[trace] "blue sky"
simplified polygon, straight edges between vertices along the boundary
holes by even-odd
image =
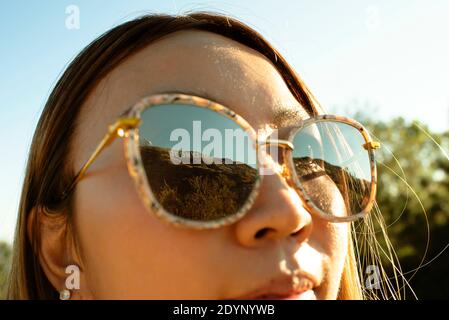
[[[43,106],[58,77],[73,57],[97,36],[111,27],[145,12],[181,13],[187,10],[211,10],[223,12],[239,18],[259,31],[275,45],[299,73],[328,112],[347,114],[358,108],[366,109],[383,120],[400,115],[408,119],[419,119],[436,131],[448,130],[449,123],[449,1],[445,0],[370,0],[239,1],[182,1],[178,0],[156,1],[133,0],[35,1],[16,0],[2,3],[0,14],[0,118],[2,122],[0,129],[1,166],[0,177],[0,240],[12,241],[17,208],[27,153],[33,132]],[[66,7],[75,4],[80,11],[80,29],[66,29]]]

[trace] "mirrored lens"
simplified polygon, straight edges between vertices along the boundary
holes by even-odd
[[[359,213],[364,210],[370,198],[371,186],[371,169],[368,151],[364,147],[365,141],[363,135],[354,127],[348,124],[334,121],[320,121],[302,128],[295,136],[293,140],[294,147],[293,154],[293,161],[298,179],[308,196],[317,207],[326,213],[336,216],[345,216]]]
[[[235,215],[245,203],[254,187],[258,176],[255,144],[247,132],[234,121],[222,114],[208,109],[192,105],[178,104],[167,104],[150,107],[142,113],[142,123],[139,130],[139,139],[140,151],[148,182],[158,202],[171,214],[188,219],[200,221],[211,221]]]

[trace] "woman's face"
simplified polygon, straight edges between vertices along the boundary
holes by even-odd
[[[118,139],[106,149],[90,168],[86,176],[77,186],[75,197],[75,227],[82,255],[80,259],[82,274],[80,291],[74,293],[74,298],[117,299],[219,299],[252,298],[268,293],[281,293],[300,288],[307,276],[315,284],[313,291],[317,299],[336,299],[348,244],[347,224],[332,224],[314,217],[305,209],[299,196],[279,174],[265,176],[258,196],[253,206],[242,219],[232,225],[212,230],[195,230],[169,225],[148,212],[139,197],[127,169],[122,140]],[[261,54],[232,40],[212,33],[192,30],[175,33],[145,48],[127,59],[107,75],[89,96],[83,106],[72,148],[75,170],[81,168],[117,116],[144,96],[159,93],[173,92],[188,93],[209,98],[230,108],[245,118],[256,130],[297,118],[304,118],[308,115],[291,93],[275,67]],[[314,298],[310,291],[302,298]]]

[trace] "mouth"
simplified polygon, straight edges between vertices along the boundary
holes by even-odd
[[[308,290],[306,291],[297,293],[282,295],[275,295],[277,294],[271,295],[265,295],[251,299],[254,300],[315,300],[317,299],[315,294],[313,290]]]
[[[278,279],[274,281],[268,286],[259,289],[238,299],[253,300],[317,300],[314,290],[316,286],[313,280],[307,277],[302,277],[300,278],[294,278],[289,280],[283,279],[282,280]]]

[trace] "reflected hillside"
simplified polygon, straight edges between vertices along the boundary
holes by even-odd
[[[151,146],[141,146],[142,161],[146,170],[148,181],[157,199],[168,211],[179,216],[195,220],[213,220],[234,214],[244,203],[251,191],[257,178],[257,170],[249,165],[237,162],[226,164],[224,159],[219,163],[207,164],[203,162],[199,164],[193,164],[193,157],[199,153],[190,152],[191,159],[190,164],[173,164],[170,158],[170,149]]]
[[[347,208],[350,208],[350,212],[353,214],[360,212],[365,206],[368,200],[370,191],[370,181],[358,178],[351,173],[348,169],[333,165],[323,160],[317,159],[313,159],[309,157],[304,157],[302,158],[293,158],[293,162],[299,179],[303,184],[306,190],[311,190],[312,188],[311,182],[316,179],[325,176],[329,177],[337,187],[342,195]],[[314,201],[322,210],[326,210],[326,207],[331,199],[323,199],[322,192],[319,194],[316,192],[309,192]],[[318,182],[320,183],[329,183],[329,179],[319,179],[324,182]]]
[[[151,146],[141,146],[142,159],[149,183],[157,199],[168,211],[179,216],[195,220],[213,220],[234,214],[244,203],[251,191],[257,178],[257,170],[247,164],[236,162],[226,164],[224,159],[218,159],[220,163],[207,164],[203,162],[197,164],[193,164],[193,158],[201,155],[195,152],[190,152],[190,164],[174,164],[170,158],[170,149]],[[298,177],[316,204],[326,211],[332,199],[326,199],[324,183],[329,183],[330,177],[341,193],[345,202],[351,213],[357,213],[361,211],[369,197],[370,181],[358,178],[347,170],[323,161],[306,157],[293,159]],[[319,178],[327,175],[327,179]],[[316,187],[321,185],[323,188]]]

